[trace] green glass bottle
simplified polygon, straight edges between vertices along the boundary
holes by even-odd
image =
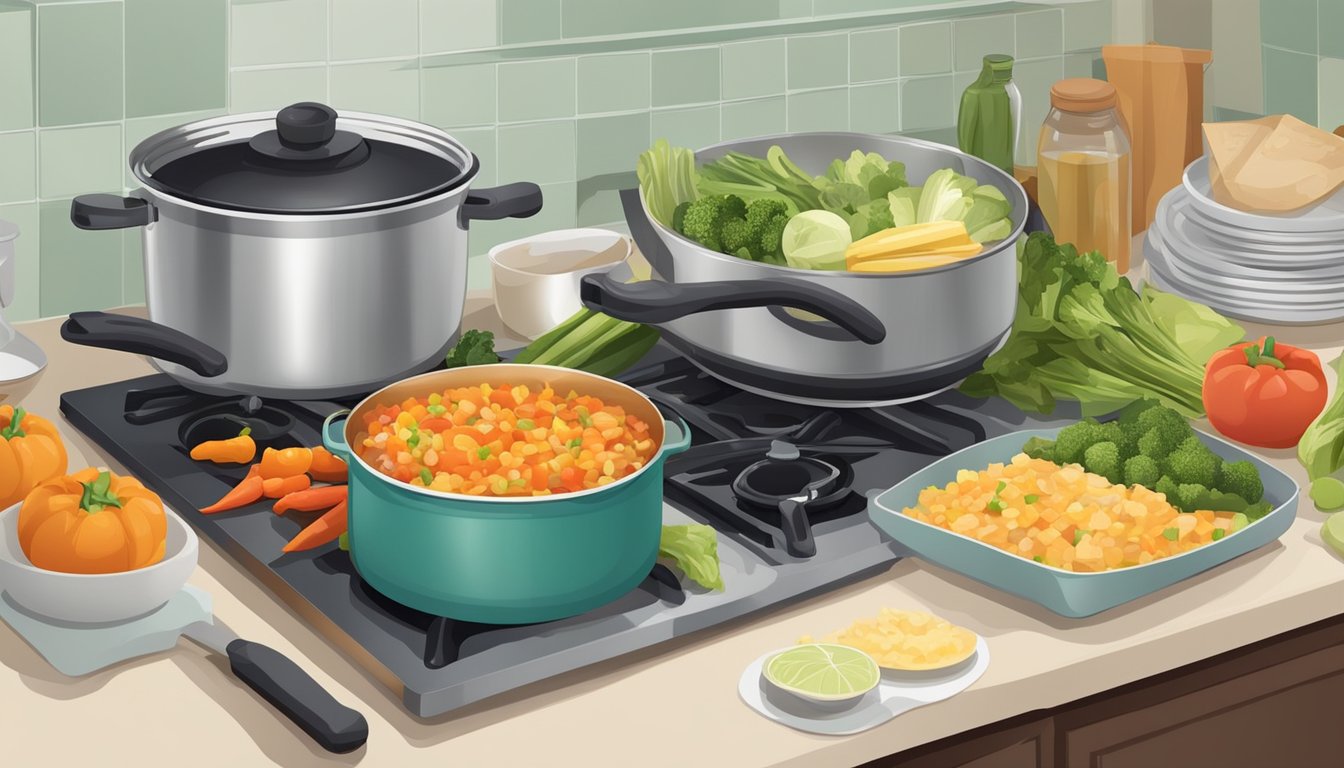
[[[977,80],[966,89],[962,96],[958,118],[958,142],[961,150],[993,164],[1011,175],[1013,171],[1015,146],[1017,142],[1021,109],[1020,94],[1012,80],[1013,57],[1001,54],[989,54],[984,57],[982,70]]]

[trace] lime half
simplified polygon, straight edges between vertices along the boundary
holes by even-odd
[[[877,686],[881,677],[880,670],[875,660],[863,651],[844,645],[814,643],[801,645],[778,652],[767,660],[763,673],[766,679],[781,689],[805,698],[823,702],[843,701],[861,696]]]

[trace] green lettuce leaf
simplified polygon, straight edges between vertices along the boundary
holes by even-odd
[[[688,525],[663,526],[660,543],[659,556],[673,561],[692,581],[705,588],[720,591],[724,589],[717,550],[717,534],[711,526],[692,524]]]
[[[1309,478],[1313,483],[1344,468],[1344,355],[1332,363],[1337,375],[1334,394],[1324,409],[1307,429],[1298,444],[1298,459],[1306,470]]]
[[[641,154],[637,162],[637,176],[647,204],[654,217],[665,226],[672,226],[674,211],[681,203],[695,200],[697,196],[696,188],[698,176],[695,165],[694,152],[690,149],[672,146],[664,139],[659,139],[652,147]]]
[[[1206,362],[1215,352],[1242,341],[1246,335],[1242,327],[1206,306],[1160,290],[1145,282],[1141,294],[1155,323],[1194,360]]]

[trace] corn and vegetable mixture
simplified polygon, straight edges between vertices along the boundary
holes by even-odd
[[[920,492],[917,506],[903,510],[907,516],[975,539],[1010,553],[1071,572],[1096,572],[1138,565],[1192,550],[1223,538],[1246,523],[1244,516],[1202,510],[1184,514],[1168,503],[1165,495],[1139,485],[1125,487],[1073,464],[1063,466],[1019,453],[1007,465],[996,463],[981,471],[962,470],[945,488],[929,487]]]
[[[618,405],[604,404],[600,399],[571,392],[562,396],[549,387],[534,391],[525,386],[482,386],[458,388],[371,409],[355,442],[361,458],[377,471],[417,487],[475,496],[540,496],[581,491],[609,484],[641,469],[657,449],[647,424]]]
[[[976,650],[977,636],[972,632],[935,615],[921,611],[900,611],[883,607],[878,616],[861,618],[845,629],[827,636],[823,642],[840,644],[861,650],[873,657],[882,668],[912,671],[940,669],[966,660]],[[808,636],[804,636],[799,643],[815,642]]]

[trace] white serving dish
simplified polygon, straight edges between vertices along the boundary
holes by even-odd
[[[1270,269],[1288,273],[1301,269],[1318,269],[1344,276],[1344,242],[1299,242],[1290,235],[1253,234],[1248,230],[1239,230],[1206,218],[1196,209],[1186,189],[1178,187],[1167,194],[1159,205],[1158,221],[1168,228],[1177,228],[1188,238],[1205,249],[1223,256],[1227,261],[1248,267]]]
[[[42,618],[81,624],[122,622],[154,612],[179,593],[197,565],[199,546],[197,534],[173,511],[165,508],[167,531],[165,556],[159,563],[132,571],[108,574],[73,574],[42,569],[30,564],[20,545],[17,532],[20,504],[0,512],[0,589],[18,606]]]
[[[1192,162],[1183,175],[1183,186],[1191,195],[1194,205],[1208,217],[1236,228],[1271,233],[1317,233],[1344,240],[1344,190],[1338,190],[1314,206],[1299,210],[1280,214],[1266,213],[1250,213],[1226,206],[1214,200],[1209,177],[1209,157],[1203,156]]]
[[[1186,209],[1169,194],[1159,205],[1152,227],[1168,247],[1167,253],[1193,266],[1225,276],[1255,280],[1258,287],[1273,292],[1344,292],[1344,251],[1326,258],[1311,257],[1303,261],[1287,253],[1272,255],[1261,253],[1247,253],[1244,245],[1239,247],[1226,244],[1212,237],[1184,214]]]
[[[581,279],[584,275],[612,270],[628,261],[633,249],[629,238],[613,231],[589,228],[552,231],[497,245],[489,250],[494,300],[499,317],[508,328],[529,339],[536,339],[571,317],[582,308],[579,291]]]

